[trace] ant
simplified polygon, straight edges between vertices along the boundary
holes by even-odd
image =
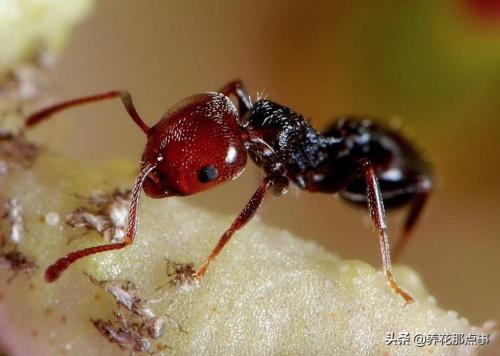
[[[253,103],[242,82],[237,80],[229,83],[218,91],[198,94],[183,100],[166,112],[154,126],[149,127],[138,114],[127,91],[114,91],[67,101],[34,113],[26,119],[26,127],[32,127],[58,112],[79,105],[115,98],[120,98],[129,115],[148,138],[142,157],[140,173],[133,187],[126,234],[122,242],[90,247],[71,253],[52,264],[45,272],[46,282],[54,282],[68,266],[80,258],[101,252],[124,248],[133,242],[138,226],[139,197],[142,188],[149,197],[156,198],[191,195],[238,177],[244,169],[248,155],[265,173],[265,177],[254,194],[198,270],[191,277],[201,280],[212,262],[235,233],[251,219],[263,201],[267,191],[272,189],[278,195],[285,194],[290,181],[300,188],[310,192],[337,193],[347,201],[367,206],[379,238],[384,272],[389,286],[408,303],[414,299],[399,287],[392,274],[389,244],[384,209],[384,201],[389,208],[411,202],[402,235],[393,253],[398,256],[406,244],[430,193],[432,185],[430,166],[413,146],[397,132],[380,126],[367,119],[347,118],[338,120],[322,133],[317,132],[304,117],[287,107],[262,98]],[[235,96],[238,106],[234,105],[228,96]]]

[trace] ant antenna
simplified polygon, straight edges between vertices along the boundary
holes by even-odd
[[[74,252],[72,252],[57,261],[47,268],[45,275],[45,280],[50,283],[58,279],[62,272],[63,272],[74,262],[82,258],[96,253],[118,249],[125,247],[133,242],[138,228],[139,220],[139,215],[138,217],[140,195],[144,181],[148,175],[156,166],[151,164],[146,163],[142,168],[140,173],[134,185],[132,192],[131,202],[128,214],[128,223],[125,236],[122,242],[91,247]]]
[[[150,127],[143,121],[137,112],[133,104],[130,94],[125,91],[111,91],[106,93],[79,98],[53,105],[40,111],[34,113],[27,118],[24,125],[29,128],[43,121],[56,113],[76,106],[111,99],[119,97],[132,120],[136,123],[143,132],[147,135]]]

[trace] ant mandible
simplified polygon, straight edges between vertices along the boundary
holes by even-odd
[[[70,253],[50,266],[45,273],[46,282],[54,282],[68,266],[80,258],[101,252],[124,248],[133,242],[138,226],[139,197],[142,189],[152,198],[190,195],[238,177],[245,167],[247,155],[264,170],[266,176],[256,191],[193,277],[201,280],[212,262],[232,236],[252,218],[270,187],[276,194],[285,194],[290,181],[300,188],[312,192],[337,193],[349,202],[366,205],[379,237],[384,273],[390,287],[408,302],[413,302],[412,297],[398,286],[391,272],[391,263],[384,204],[391,207],[411,202],[410,211],[405,222],[402,235],[393,251],[397,257],[402,251],[429,195],[432,184],[430,167],[417,150],[395,131],[377,125],[368,119],[345,118],[337,121],[321,134],[315,130],[303,116],[288,108],[268,100],[252,102],[241,81],[232,81],[219,91],[194,95],[180,102],[163,115],[158,123],[150,127],[139,117],[128,92],[114,91],[64,102],[37,112],[27,118],[26,127],[34,126],[55,113],[74,106],[115,98],[120,98],[129,115],[148,138],[142,157],[141,170],[133,188],[126,233],[122,242],[97,246]],[[235,96],[238,104],[237,109],[228,96]]]

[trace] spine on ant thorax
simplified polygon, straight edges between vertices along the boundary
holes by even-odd
[[[330,161],[343,151],[343,140],[333,136],[325,136],[316,131],[303,116],[286,107],[267,100],[260,100],[255,103],[245,118],[247,123],[247,129],[252,135],[265,142],[272,149],[272,153],[249,149],[250,155],[255,162],[264,167],[277,163],[282,164],[286,170],[286,175],[302,188],[308,188],[318,179],[329,174]]]

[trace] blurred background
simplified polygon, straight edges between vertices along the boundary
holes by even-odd
[[[361,1],[270,1],[108,0],[98,2],[94,13],[76,32],[54,72],[57,96],[65,99],[116,89],[129,89],[142,117],[152,124],[174,103],[194,93],[216,90],[231,79],[242,78],[253,95],[263,91],[273,100],[289,106],[308,117],[318,129],[324,128],[333,118],[347,114],[370,115],[397,126],[415,142],[433,163],[436,171],[435,191],[401,262],[417,269],[442,308],[458,311],[476,325],[490,319],[500,319],[500,116],[500,0],[427,0],[404,2],[397,0]],[[268,199],[259,214],[265,222],[313,240],[346,258],[364,260],[379,268],[381,264],[378,242],[366,214],[329,195],[301,193],[293,190],[286,197]],[[116,156],[138,162],[145,140],[118,102],[108,103],[74,110],[69,116],[73,120],[56,120],[40,129],[51,147],[84,160],[104,162]],[[236,215],[256,188],[260,173],[250,164],[240,179],[197,196],[184,198],[212,209]],[[398,236],[405,211],[389,213],[389,225],[393,241]]]

